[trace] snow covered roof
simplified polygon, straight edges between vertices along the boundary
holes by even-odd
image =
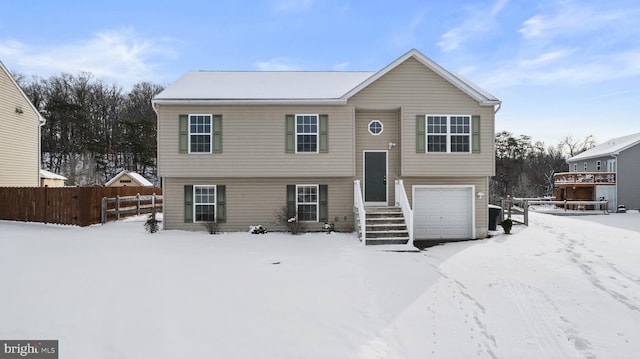
[[[153,101],[160,102],[175,100],[245,100],[252,101],[261,100],[265,101],[334,100],[340,99],[343,95],[371,76],[374,72],[336,72],[274,71],[233,71],[229,72],[221,71],[191,71],[184,75],[155,97]]]
[[[109,186],[112,184],[122,176],[126,174],[127,175],[136,181],[141,186],[153,186],[153,184],[141,175],[135,172],[131,172],[124,170],[123,170],[106,183],[105,186]]]
[[[579,154],[567,160],[567,162],[570,162],[589,159],[599,157],[616,155],[625,150],[640,143],[640,133],[637,133],[621,137],[611,139],[602,144]]]
[[[40,177],[46,179],[50,179],[67,180],[67,178],[58,174],[42,169],[40,169]]]
[[[414,48],[378,72],[319,71],[189,71],[153,98],[153,104],[190,103],[215,103],[219,104],[232,103],[257,103],[315,103],[345,104],[348,99],[410,58],[415,59],[479,102],[480,105],[491,106],[500,104],[500,100],[459,75],[449,72]]]

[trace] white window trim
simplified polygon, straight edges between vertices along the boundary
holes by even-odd
[[[381,135],[384,131],[384,125],[381,121],[377,120],[371,120],[367,126],[367,128],[368,130],[371,135],[377,136]],[[379,133],[375,133],[371,131],[371,125],[374,123],[379,123],[381,128]]]
[[[193,192],[192,196],[193,200],[192,211],[193,209],[192,219],[193,217],[193,223],[204,223],[206,222],[196,220],[196,209],[197,205],[213,205],[214,207],[214,222],[217,222],[218,213],[217,212],[217,197],[218,199],[217,190],[217,185],[193,185]],[[196,188],[198,188],[199,187],[213,187],[214,193],[214,203],[200,203],[196,202]]]
[[[305,220],[300,222],[318,222],[319,220],[319,199],[320,195],[319,190],[319,184],[296,184],[296,213],[298,213],[298,206],[301,204],[306,205],[311,204],[315,204],[312,202],[298,202],[298,189],[301,187],[315,187],[316,191],[316,203],[315,201],[316,209],[316,220]],[[296,220],[298,216],[296,214]]]
[[[213,150],[213,114],[189,114],[188,117],[188,153],[197,155],[198,154],[211,154]],[[206,133],[191,133],[191,121],[192,117],[201,116],[208,116],[210,120],[210,130],[208,134],[209,138],[209,142],[210,144],[208,152],[191,152],[191,141],[192,135],[206,135]]]
[[[471,115],[463,114],[452,114],[448,115],[444,114],[425,114],[425,153],[434,154],[468,154],[472,153],[473,145],[473,138],[472,134],[473,130],[473,119]],[[455,135],[456,136],[465,134],[451,134],[451,117],[469,117],[469,132],[467,135],[469,139],[469,151],[465,152],[451,152],[451,136]],[[446,117],[446,133],[431,133],[431,135],[442,135],[446,136],[446,152],[437,152],[429,151],[429,146],[428,137],[430,134],[428,131],[428,117]]]
[[[295,114],[294,120],[295,132],[295,154],[318,154],[319,152],[320,143],[319,133],[320,121],[319,114]],[[299,116],[315,116],[316,120],[316,130],[315,134],[316,138],[316,152],[310,151],[298,151],[298,134],[299,136],[297,122]],[[300,133],[300,135],[314,135],[314,133]]]

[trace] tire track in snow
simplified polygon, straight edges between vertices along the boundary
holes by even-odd
[[[568,238],[566,234],[558,231],[553,227],[538,221],[536,224],[541,226],[555,237],[559,243],[561,243],[570,260],[579,268],[594,287],[610,296],[613,299],[631,310],[640,312],[640,279],[635,278],[631,275],[620,270],[613,264],[607,261],[603,256],[598,254],[587,246],[589,240],[594,240],[594,237],[588,236],[580,240],[572,238]]]
[[[588,340],[580,336],[578,331],[567,319],[563,317],[545,292],[520,281],[504,280],[492,283],[504,287],[513,301],[520,315],[521,320],[526,330],[528,337],[527,341],[538,348],[540,357],[547,358],[570,358],[579,356],[583,358],[596,358],[589,350],[592,346]],[[568,342],[573,343],[573,347],[567,345]]]

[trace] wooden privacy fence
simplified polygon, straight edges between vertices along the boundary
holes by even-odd
[[[126,196],[122,197],[118,196],[114,198],[103,198],[101,208],[101,223],[104,224],[109,220],[110,215],[119,220],[121,216],[133,215],[137,215],[156,212],[162,212],[163,201],[163,197],[154,193],[151,195],[147,195],[143,196],[139,194],[132,196]]]
[[[145,195],[162,194],[162,189],[155,187],[130,187],[125,187],[0,187],[0,219],[5,220],[51,223],[84,226],[101,223],[102,207],[102,198],[107,197]]]

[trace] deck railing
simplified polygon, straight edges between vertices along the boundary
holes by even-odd
[[[414,237],[413,234],[413,211],[408,200],[404,185],[403,180],[395,180],[395,190],[396,206],[399,206],[402,210],[409,236],[409,240],[408,245],[413,246]]]
[[[361,188],[359,180],[354,180],[354,211],[356,215],[355,217],[357,222],[356,224],[356,228],[358,232],[360,240],[364,243],[366,240],[366,212],[363,199],[362,194]]]
[[[570,185],[593,184],[611,185],[615,185],[616,181],[616,173],[612,172],[565,172],[554,174],[554,181],[555,185]]]

